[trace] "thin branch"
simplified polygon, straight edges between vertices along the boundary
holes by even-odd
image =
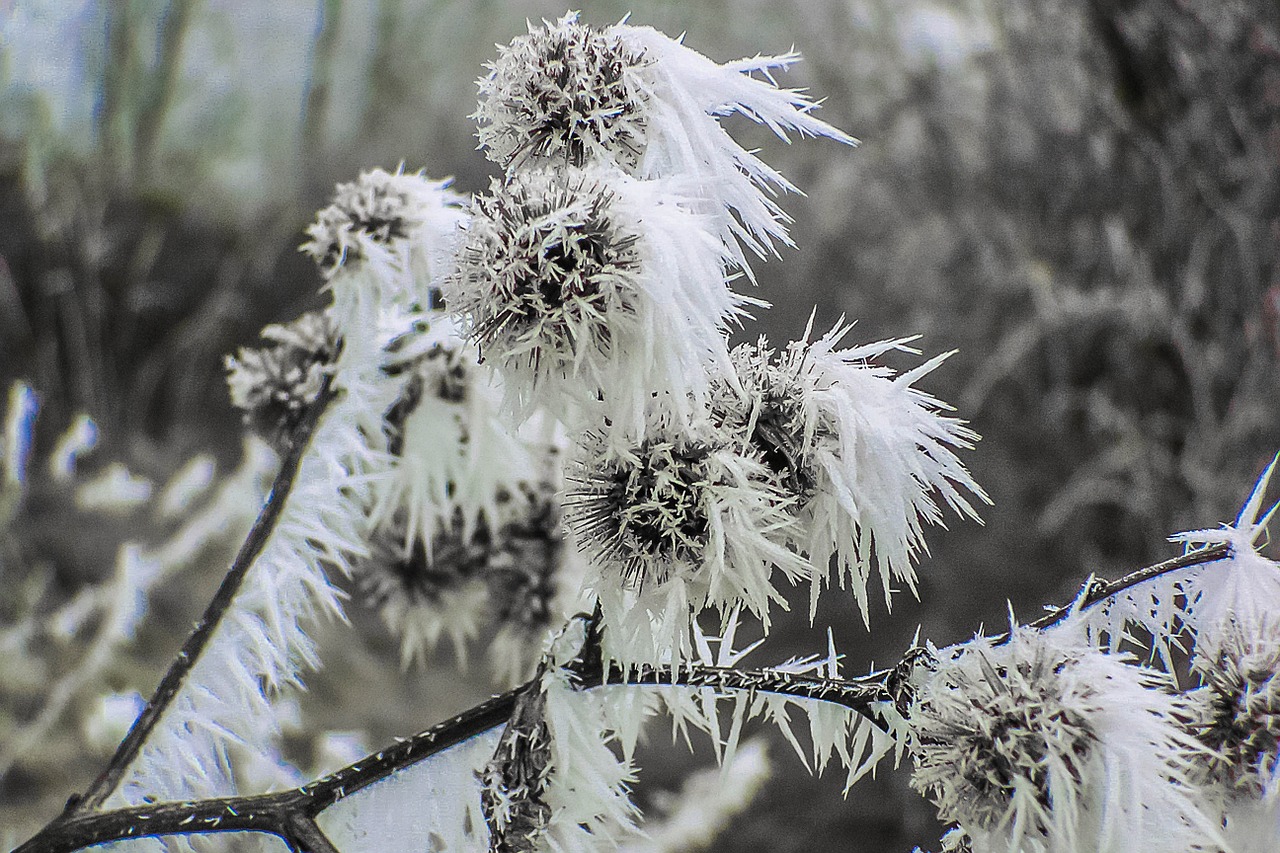
[[[184,680],[199,658],[231,604],[253,564],[269,539],[283,511],[312,434],[322,414],[336,395],[329,376],[291,437],[291,445],[264,506],[241,549],[199,622],[184,644],[146,707],[133,724],[108,764],[82,797],[69,799],[68,809],[81,812],[96,808],[115,790],[129,765],[136,757],[144,742],[180,689]]]
[[[415,763],[507,722],[521,693],[537,686],[528,682],[304,787],[273,794],[147,805],[104,812],[72,811],[57,819],[12,853],[72,853],[88,845],[140,836],[258,830],[278,835],[301,853],[336,853],[313,819],[328,806]],[[582,690],[608,686],[679,686],[727,691],[763,692],[837,704],[877,721],[872,705],[882,702],[902,703],[894,683],[920,652],[912,649],[899,665],[854,679],[835,679],[769,670],[744,670],[696,664],[670,670],[645,665],[626,669],[581,658],[570,665]],[[1174,571],[1221,560],[1231,553],[1228,545],[1219,545],[1188,553],[1135,572],[1115,581],[1094,583],[1081,601],[1052,612],[1028,627],[1046,628],[1066,617],[1074,608],[1092,606],[1130,587]]]
[[[1117,594],[1144,582],[1175,571],[1221,560],[1230,556],[1231,551],[1229,543],[1221,543],[1206,548],[1194,550],[1154,565],[1138,570],[1115,581],[1094,581],[1081,599],[1063,606],[1028,624],[1028,628],[1041,629],[1057,624],[1076,610],[1093,606]]]

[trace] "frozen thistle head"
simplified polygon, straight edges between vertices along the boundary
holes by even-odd
[[[379,168],[360,174],[356,181],[338,184],[332,203],[318,212],[315,222],[307,228],[308,241],[301,246],[302,251],[313,258],[327,279],[340,268],[384,253],[396,246],[421,235],[424,228],[446,226],[438,230],[446,230],[457,220],[456,204],[461,199],[445,189],[449,181],[431,181],[421,173],[386,172]],[[436,222],[443,215],[446,221]]]
[[[1274,769],[1280,744],[1280,624],[1273,618],[1257,633],[1233,625],[1217,646],[1216,659],[1194,658],[1192,667],[1204,686],[1193,694],[1197,700],[1195,729],[1199,738],[1211,751],[1202,764],[1209,780],[1235,791],[1252,795],[1261,794]]]
[[[450,307],[470,317],[472,336],[484,356],[536,387],[575,371],[583,362],[614,357],[613,327],[619,314],[634,310],[636,291],[634,279],[641,261],[635,247],[639,235],[614,214],[614,193],[585,173],[546,171],[519,174],[506,184],[494,183],[490,195],[476,198],[450,297]]]
[[[1185,732],[1186,702],[1171,691],[1168,676],[1131,663],[1124,655],[1104,653],[1083,642],[1084,630],[1074,623],[1046,631],[1016,628],[1002,646],[983,638],[933,653],[908,716],[909,744],[915,763],[911,785],[935,803],[942,820],[956,823],[977,849],[1034,853],[1075,850],[1128,851],[1134,839],[1142,839],[1145,850],[1180,851],[1220,849],[1217,819],[1203,813],[1203,800],[1187,777],[1205,749]]]
[[[826,419],[806,418],[805,352],[803,348],[790,348],[780,356],[762,335],[754,344],[741,344],[732,351],[731,355],[741,390],[724,383],[719,385],[715,399],[716,410],[722,417],[739,426],[775,477],[803,501],[813,497],[817,486],[818,471],[814,467],[811,451],[815,443],[834,439],[833,425]]]
[[[911,785],[937,805],[941,819],[984,830],[997,830],[1018,822],[1032,835],[1048,836],[1053,824],[1053,801],[1084,785],[1083,770],[1097,737],[1088,717],[1089,707],[1098,700],[1088,685],[1068,683],[1075,661],[1056,654],[1044,643],[1022,643],[1010,653],[976,644],[941,661],[928,690],[919,699],[910,717],[916,766]]]
[[[573,494],[574,510],[569,521],[576,535],[589,544],[599,560],[619,567],[622,582],[635,588],[666,582],[674,566],[697,566],[709,542],[711,490],[723,482],[725,472],[720,470],[709,444],[677,438],[648,440],[620,457],[600,452],[583,465],[576,479],[578,489]]]
[[[483,532],[465,536],[459,523],[435,531],[429,552],[423,540],[405,535],[405,513],[373,532],[368,545],[368,555],[355,561],[352,569],[359,589],[368,604],[379,611],[388,628],[401,639],[401,658],[403,665],[419,659],[436,646],[442,636],[448,636],[459,652],[483,622],[486,600],[483,574],[490,550]]]
[[[261,335],[269,344],[258,348],[243,348],[234,356],[226,357],[227,380],[232,404],[243,411],[246,425],[279,452],[287,450],[289,439],[320,390],[324,378],[332,369],[341,347],[336,327],[329,313],[318,311],[304,314],[290,323],[265,327]]]
[[[566,511],[566,525],[593,564],[599,579],[588,583],[601,596],[611,649],[622,659],[648,659],[664,648],[674,661],[688,654],[690,618],[709,606],[725,613],[741,605],[767,622],[769,603],[783,600],[772,578],[776,568],[791,581],[810,577],[811,566],[786,543],[792,521],[790,501],[772,481],[764,465],[751,455],[742,455],[730,435],[707,423],[689,432],[651,423],[643,440],[622,448],[598,435],[586,436],[570,469]]]
[[[539,642],[560,616],[555,604],[559,591],[559,569],[564,558],[559,506],[553,491],[546,486],[536,489],[526,487],[514,500],[522,510],[502,527],[491,543],[486,575],[491,609],[498,624],[509,627],[531,642]]]
[[[764,338],[738,347],[731,353],[738,385],[718,382],[712,400],[716,417],[747,438],[752,449],[768,467],[779,487],[793,497],[797,517],[794,544],[818,570],[811,591],[811,614],[823,585],[830,582],[827,567],[835,555],[835,581],[852,589],[865,621],[869,620],[868,585],[873,569],[880,577],[887,605],[891,587],[900,582],[915,588],[914,560],[925,548],[923,525],[943,521],[939,498],[962,516],[977,517],[969,499],[988,500],[954,453],[978,438],[959,421],[943,415],[948,406],[913,387],[913,383],[940,363],[942,355],[900,376],[874,360],[893,350],[912,352],[905,340],[891,340],[847,348],[837,348],[851,327],[841,321],[815,342],[809,340],[812,322],[803,339],[775,352]]]
[[[480,144],[489,158],[508,170],[533,158],[555,160],[579,166],[603,152],[633,167],[638,163],[644,138],[644,96],[628,73],[646,63],[643,52],[628,46],[616,32],[598,30],[578,22],[572,12],[554,23],[546,22],[499,49],[498,59],[488,65],[489,74],[479,81],[480,103],[476,115]]]
[[[388,626],[402,638],[402,661],[407,663],[429,652],[444,635],[459,649],[485,625],[499,630],[505,638],[500,654],[517,659],[495,661],[495,669],[510,677],[526,673],[532,658],[539,652],[547,631],[561,619],[564,553],[559,526],[559,507],[549,486],[525,486],[515,494],[498,495],[499,518],[466,525],[459,510],[448,527],[440,521],[429,540],[409,535],[403,510],[373,534],[369,556],[356,562],[354,569],[358,586],[369,605],[379,610]]]

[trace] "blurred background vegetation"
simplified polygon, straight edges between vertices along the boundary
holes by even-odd
[[[851,606],[824,605],[817,629],[797,615],[772,645],[777,658],[826,646],[820,627],[831,622],[851,671],[892,660],[922,622],[925,636],[946,644],[1006,619],[1006,599],[1027,619],[1044,603],[1066,601],[1090,571],[1109,577],[1172,553],[1166,534],[1229,520],[1280,441],[1280,8],[1271,0],[777,0],[591,2],[584,19],[609,24],[628,12],[720,61],[797,46],[807,61],[783,81],[825,98],[821,116],[864,140],[856,151],[817,141],[786,146],[745,123],[733,129],[810,194],[786,200],[800,251],[758,266],[761,295],[776,306],[743,334],[795,338],[815,305],[819,330],[848,314],[860,341],[920,332],[925,352],[960,351],[924,383],[985,436],[966,461],[996,501],[985,524],[933,532],[918,604],[904,598],[866,634]],[[478,191],[491,175],[468,120],[482,63],[531,20],[565,12],[551,3],[465,0],[0,0],[0,388],[21,379],[40,396],[30,474],[0,516],[0,745],[0,843],[21,841],[89,780],[114,745],[104,701],[151,690],[235,549],[236,524],[151,595],[146,621],[48,711],[49,686],[82,664],[104,614],[55,631],[48,618],[111,579],[118,542],[162,543],[184,514],[159,512],[149,497],[109,505],[76,499],[79,487],[126,467],[135,484],[168,483],[193,456],[226,473],[242,463],[240,429],[222,384],[222,355],[253,341],[261,327],[321,305],[316,272],[296,251],[303,228],[336,183],[372,166],[420,168]],[[480,666],[459,679],[447,654],[430,671],[399,672],[392,639],[353,601],[354,628],[333,626],[326,673],[312,677],[289,739],[304,768],[340,762],[343,743],[373,747],[429,724],[493,690]],[[838,781],[811,781],[778,744],[778,774],[715,849],[895,851],[936,844],[939,828],[899,774],[885,773],[840,800]],[[37,466],[80,413],[96,422],[101,440],[69,483]],[[657,745],[645,781],[671,789],[688,767]],[[40,722],[38,745],[16,749]]]

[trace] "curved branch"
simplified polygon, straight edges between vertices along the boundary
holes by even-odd
[[[508,721],[522,692],[537,688],[536,679],[493,698],[390,747],[298,789],[272,794],[148,805],[102,812],[88,811],[84,804],[52,822],[12,853],[72,853],[86,846],[113,840],[145,836],[238,831],[264,831],[279,836],[301,853],[334,853],[334,848],[313,819],[329,805],[402,769]],[[766,669],[746,670],[695,664],[671,670],[644,665],[626,669],[581,658],[570,666],[581,690],[613,686],[710,688],[719,691],[763,692],[837,704],[863,715],[881,725],[873,708],[879,702],[897,702],[895,683],[918,650],[912,650],[896,666],[853,679],[834,679]],[[1092,606],[1128,588],[1171,572],[1224,559],[1231,552],[1228,545],[1218,545],[1188,553],[1137,571],[1118,580],[1091,584],[1083,598],[1028,625],[1034,628],[1050,627],[1080,607]],[[282,469],[269,504],[292,482]]]
[[[337,394],[332,385],[332,377],[326,377],[319,392],[291,436],[291,445],[266,501],[253,527],[199,622],[184,644],[147,705],[133,724],[106,767],[82,797],[72,797],[68,802],[68,811],[83,812],[96,808],[115,790],[129,765],[136,757],[144,742],[180,689],[186,677],[199,658],[272,533],[283,511],[311,437],[324,411]]]

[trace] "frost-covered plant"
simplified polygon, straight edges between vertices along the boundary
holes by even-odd
[[[775,724],[810,769],[842,765],[848,790],[890,753],[914,764],[913,784],[954,827],[944,845],[994,853],[1128,850],[1259,851],[1274,848],[1280,810],[1274,611],[1280,568],[1256,550],[1267,522],[1265,474],[1232,527],[1180,534],[1184,555],[1113,582],[1089,581],[1076,601],[1004,636],[909,650],[895,666],[848,678],[830,636],[825,654],[752,668],[792,585],[807,584],[812,620],[820,597],[832,593],[870,624],[870,579],[914,588],[926,525],[943,523],[945,507],[967,519],[987,497],[956,456],[978,438],[918,385],[945,355],[898,374],[880,360],[912,338],[843,347],[849,325],[775,349],[765,341],[731,348],[727,334],[760,302],[730,288],[747,269],[743,247],[762,255],[789,239],[773,190],[792,185],[732,139],[718,119],[737,112],[777,132],[853,140],[810,115],[815,104],[771,78],[794,54],[718,65],[646,27],[588,27],[571,14],[512,42],[481,82],[480,142],[505,173],[471,200],[422,175],[376,170],[340,187],[304,244],[333,302],[324,312],[263,332],[269,344],[227,360],[233,400],[284,455],[275,484],[250,535],[199,625],[100,777],[20,852],[58,853],[143,835],[150,850],[180,844],[166,837],[241,830],[271,833],[306,853],[398,850],[585,851],[642,845],[636,749],[647,720],[665,715],[678,735],[705,734],[720,761],[733,768],[748,720]],[[319,617],[342,614],[345,582],[363,594],[401,640],[401,662],[413,666],[445,637],[462,653],[484,635],[495,674],[517,686],[451,719],[304,786],[281,757],[275,702],[323,660],[307,630]],[[1168,670],[1181,643],[1202,686],[1182,692]],[[1120,649],[1143,629],[1155,637],[1148,662]]]

